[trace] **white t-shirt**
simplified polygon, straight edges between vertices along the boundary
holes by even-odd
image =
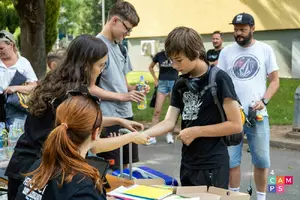
[[[34,71],[29,61],[25,58],[19,55],[19,59],[18,60],[13,66],[9,67],[8,67],[3,63],[1,59],[0,60],[0,94],[9,86],[17,70],[28,79],[27,80],[26,82],[34,82],[38,80]]]
[[[227,46],[221,51],[218,62],[218,67],[222,69],[230,75],[234,84],[236,92],[246,113],[248,113],[248,108],[253,101],[258,101],[262,99],[267,89],[266,84],[268,74],[279,69],[278,67],[273,49],[268,45],[262,42],[256,40],[252,46],[244,48],[237,44],[236,42],[232,44]],[[268,116],[267,111],[268,110],[264,109],[258,112],[264,116]]]

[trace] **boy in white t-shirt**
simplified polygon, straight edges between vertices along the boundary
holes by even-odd
[[[236,42],[225,47],[221,52],[218,66],[230,75],[234,84],[236,92],[247,114],[250,106],[257,114],[262,116],[262,120],[256,120],[255,126],[251,127],[243,127],[247,137],[252,157],[252,162],[254,165],[254,175],[257,191],[257,200],[266,200],[267,175],[270,164],[269,142],[270,136],[269,121],[266,107],[269,101],[279,88],[279,83],[278,68],[273,49],[268,45],[254,39],[253,34],[255,29],[253,16],[244,12],[235,16],[232,22],[234,26],[234,35]],[[230,189],[234,191],[239,191],[240,181],[240,168],[242,152],[242,142],[240,145],[228,147],[230,158]],[[267,77],[269,78],[270,84],[268,88],[266,86]]]

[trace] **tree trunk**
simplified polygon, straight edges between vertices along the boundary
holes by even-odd
[[[15,6],[18,13],[20,19],[21,35],[21,55],[28,59],[32,66],[39,79],[45,74],[46,70],[46,61],[45,38],[45,0],[18,0]]]

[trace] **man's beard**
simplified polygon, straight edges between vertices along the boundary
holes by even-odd
[[[222,45],[222,44],[218,45],[213,45],[215,49],[219,49]]]
[[[251,41],[253,36],[253,33],[251,32],[249,32],[248,36],[244,37],[240,36],[234,36],[235,40],[239,45],[243,47],[248,45]],[[240,37],[244,38],[244,40],[240,41],[237,39]]]

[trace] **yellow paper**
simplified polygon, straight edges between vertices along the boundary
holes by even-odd
[[[146,198],[151,199],[161,199],[171,194],[172,194],[172,190],[168,189],[165,189],[154,187],[142,185],[136,185],[132,187],[124,192],[124,194],[132,195],[133,196]]]

